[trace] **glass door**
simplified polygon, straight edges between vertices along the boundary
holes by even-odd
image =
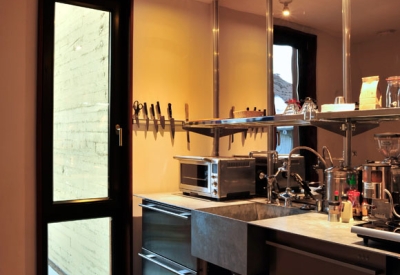
[[[130,166],[131,138],[130,133],[131,99],[129,87],[130,0],[108,1],[66,1],[42,0],[40,4],[39,50],[38,125],[38,274],[131,274],[131,187]]]

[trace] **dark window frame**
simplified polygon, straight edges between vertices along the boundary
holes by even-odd
[[[287,45],[297,49],[298,51],[298,71],[299,75],[298,86],[298,92],[299,98],[304,100],[307,96],[317,100],[316,85],[317,36],[312,34],[306,33],[284,26],[274,25],[274,31],[273,40],[275,45]],[[317,150],[317,127],[311,126],[303,126],[299,128],[299,144]],[[307,180],[314,181],[318,180],[317,173],[313,172],[313,167],[316,163],[317,159],[315,155],[307,150],[300,150],[301,155],[303,155],[305,159],[305,165],[306,169],[305,174]]]

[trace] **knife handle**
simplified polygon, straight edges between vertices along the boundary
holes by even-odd
[[[171,103],[168,103],[168,116],[170,120],[172,117],[172,107]]]
[[[189,120],[189,106],[186,102],[185,107],[185,119],[187,123]]]
[[[161,116],[161,111],[159,102],[157,100],[156,107],[156,111],[159,116]]]
[[[146,102],[143,103],[143,107],[145,118],[149,117],[148,116],[148,111]]]
[[[152,103],[150,107],[150,112],[153,119],[155,118],[154,106]]]

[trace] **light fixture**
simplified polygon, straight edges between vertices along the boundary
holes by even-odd
[[[279,0],[280,3],[284,5],[283,8],[282,12],[283,16],[285,16],[286,17],[290,15],[289,4],[290,3],[294,0]]]

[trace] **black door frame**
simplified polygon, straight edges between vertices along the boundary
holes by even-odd
[[[64,0],[60,1],[50,0],[39,0],[38,13],[38,57],[37,102],[37,165],[37,195],[37,274],[48,274],[48,223],[105,217],[111,217],[111,270],[114,275],[132,275],[132,161],[131,155],[132,149],[132,126],[131,122],[132,112],[131,78],[132,66],[132,48],[133,0]],[[53,202],[53,95],[54,33],[54,10],[56,2],[110,11],[112,15],[111,22],[111,80],[110,85],[112,93],[110,107],[109,143],[118,145],[118,136],[114,134],[116,122],[123,128],[123,146],[115,150],[109,150],[109,198],[77,200]]]

